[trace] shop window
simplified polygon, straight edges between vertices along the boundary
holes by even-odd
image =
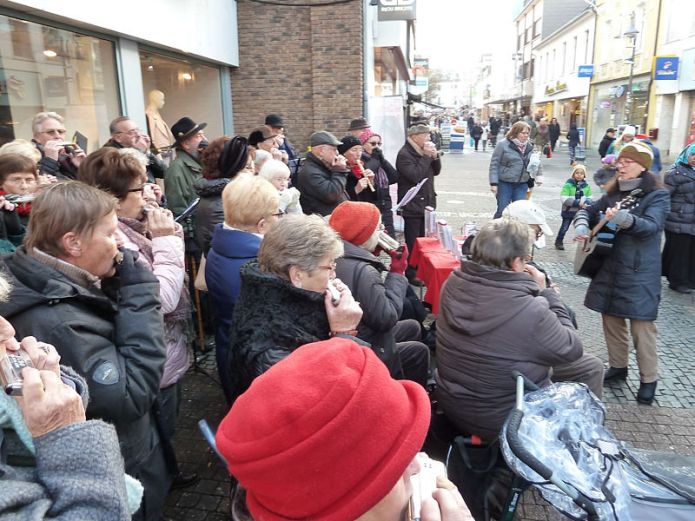
[[[151,91],[158,91],[164,94],[164,105],[158,108],[160,117],[169,127],[182,117],[188,116],[198,123],[206,122],[207,126],[204,131],[209,140],[223,135],[222,102],[220,69],[194,60],[182,60],[142,50],[140,54],[145,106],[151,108]],[[148,117],[148,126],[151,126],[151,118]],[[163,143],[154,143],[161,148]],[[150,134],[156,136],[151,127]]]
[[[108,127],[109,121],[119,115],[120,108],[114,54],[114,44],[110,41],[19,19],[0,15],[0,144],[16,138],[32,139],[31,121],[36,113],[44,111],[53,111],[64,117],[68,141],[77,130],[89,139],[88,152],[96,149],[109,138]]]

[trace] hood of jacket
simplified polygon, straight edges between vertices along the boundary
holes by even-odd
[[[103,293],[96,288],[85,288],[62,273],[40,262],[27,254],[23,246],[12,254],[4,257],[5,273],[9,276],[12,287],[12,295],[8,301],[0,304],[0,314],[9,320],[13,316],[35,307],[45,305],[52,305],[62,300],[75,299],[85,301],[98,310],[109,312],[115,312],[115,304]]]
[[[442,295],[441,308],[451,326],[468,335],[475,336],[487,333],[507,322],[532,303],[533,299],[528,298],[539,296],[539,287],[528,274],[482,266],[472,261],[463,261],[460,270],[455,270],[447,281]]]
[[[222,192],[231,179],[227,178],[209,179],[201,178],[194,181],[193,187],[199,197],[203,198],[220,196]]]
[[[256,258],[262,239],[256,235],[247,231],[225,229],[222,224],[217,224],[214,229],[210,247],[218,254],[231,259],[243,259]]]

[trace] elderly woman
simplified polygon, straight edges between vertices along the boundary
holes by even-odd
[[[12,293],[8,301],[0,304],[0,314],[8,319],[20,336],[35,336],[55,346],[63,362],[87,380],[90,394],[86,417],[102,419],[115,425],[126,471],[144,484],[144,503],[134,519],[159,520],[172,477],[167,469],[157,423],[155,402],[158,396],[166,356],[158,281],[151,271],[135,260],[133,251],[117,249],[118,234],[117,201],[104,192],[80,182],[72,181],[50,185],[34,200],[30,226],[23,247],[3,259],[5,272],[11,277]]]
[[[370,129],[364,129],[359,136],[362,144],[362,159],[365,169],[375,173],[374,182],[375,192],[363,191],[361,200],[374,203],[379,209],[385,229],[391,237],[395,237],[395,230],[393,222],[393,206],[389,186],[398,182],[398,173],[395,168],[384,156],[382,149],[382,137]]]
[[[198,180],[194,184],[194,188],[200,199],[196,220],[196,240],[201,251],[206,255],[210,247],[210,243],[215,226],[224,220],[223,206],[221,195],[227,184],[241,172],[246,171],[249,154],[249,146],[246,138],[239,136],[232,138],[224,136],[212,141],[203,153],[202,159],[203,165],[203,178]]]
[[[622,147],[616,163],[618,170],[617,178],[607,185],[607,193],[599,200],[588,207],[579,211],[574,222],[577,238],[581,240],[586,238],[603,213],[617,229],[612,250],[591,282],[585,298],[585,306],[602,314],[603,328],[608,351],[609,367],[605,374],[604,381],[627,378],[631,334],[637,355],[640,383],[637,399],[639,403],[652,404],[657,386],[658,372],[656,319],[660,300],[661,284],[661,235],[670,206],[669,194],[658,177],[649,171],[653,157],[650,147],[636,140]],[[620,201],[637,189],[641,190],[638,201],[632,208],[621,208]],[[625,321],[630,320],[630,335]]]
[[[107,192],[118,200],[116,212],[121,245],[140,254],[136,262],[153,272],[159,282],[159,293],[164,321],[164,337],[166,344],[166,357],[158,401],[158,413],[163,443],[172,443],[181,394],[181,381],[190,365],[187,348],[191,303],[185,283],[184,247],[183,232],[180,225],[176,224],[170,211],[157,208],[155,202],[146,200],[147,178],[145,157],[128,148],[118,149],[105,147],[87,156],[78,173],[78,180]],[[196,476],[184,476],[177,471],[174,486],[182,486],[194,480]],[[170,468],[178,469],[173,450],[167,452]]]
[[[527,123],[520,121],[514,123],[504,139],[498,143],[494,150],[489,167],[489,180],[490,188],[497,200],[497,208],[493,218],[499,218],[508,204],[515,201],[525,199],[529,184],[529,175],[527,168],[534,145],[529,141],[530,127]]]
[[[229,376],[233,383],[233,397],[237,396],[246,390],[254,379],[301,345],[339,335],[354,337],[363,312],[344,283],[335,278],[336,259],[343,254],[343,246],[338,236],[320,216],[291,215],[284,218],[265,235],[258,254],[258,261],[248,263],[241,268],[241,287],[235,310],[234,321],[230,335],[230,353]],[[328,291],[331,284],[336,292]]]
[[[228,403],[232,403],[232,387],[227,369],[229,357],[229,333],[233,321],[234,311],[241,284],[239,272],[242,265],[256,258],[263,237],[278,221],[283,214],[279,207],[279,196],[277,190],[267,181],[259,177],[242,176],[229,183],[221,195],[224,209],[224,223],[216,226],[214,230],[205,270],[206,279],[216,325],[215,333],[217,366],[224,393]]]
[[[289,187],[290,175],[289,167],[281,161],[273,159],[269,159],[264,163],[259,172],[259,176],[267,180],[277,189],[280,199],[280,207],[286,214],[299,214],[303,213],[300,203],[300,193],[295,187]]]
[[[666,218],[665,233],[666,240],[663,252],[663,275],[667,277],[671,289],[680,293],[691,293],[695,285],[695,143],[690,143],[678,157],[674,165],[665,175],[665,184],[671,195],[671,208]]]

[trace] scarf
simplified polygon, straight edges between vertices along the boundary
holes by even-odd
[[[675,164],[679,164],[690,167],[688,160],[690,155],[695,155],[695,142],[688,145],[681,153],[676,160]]]
[[[407,137],[407,141],[415,150],[420,156],[424,156],[424,150],[415,143],[411,138],[412,137]]]
[[[119,230],[132,242],[138,247],[140,254],[139,260],[145,263],[150,270],[153,270],[154,256],[152,249],[152,241],[146,223],[137,219],[122,217],[119,216]],[[187,323],[191,314],[191,300],[187,288],[187,276],[185,276],[180,298],[176,308],[171,312],[164,316],[164,320],[168,322],[176,322],[183,321]],[[182,233],[181,228],[177,226],[176,235],[182,238]]]
[[[101,280],[97,277],[86,271],[74,265],[52,256],[36,248],[27,251],[27,254],[36,260],[62,273],[75,282],[86,288],[101,287]]]
[[[642,177],[638,177],[633,179],[628,179],[622,180],[618,179],[618,184],[620,192],[629,192],[637,188],[641,185],[642,181]]]
[[[384,189],[388,189],[389,187],[388,177],[384,169],[380,165],[375,173],[376,185],[380,188]],[[364,156],[368,159],[371,159],[371,155],[363,151]],[[377,134],[372,134],[375,135]]]
[[[516,145],[518,149],[521,153],[523,155],[525,151],[528,141],[523,142],[516,138],[512,138],[511,141],[514,145]]]

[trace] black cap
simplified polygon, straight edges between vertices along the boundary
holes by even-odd
[[[277,114],[268,114],[265,119],[265,125],[275,128],[283,128],[284,124],[283,120],[281,116]]]
[[[339,154],[343,154],[347,151],[355,146],[361,146],[362,144],[358,138],[351,135],[347,135],[341,139],[342,144],[337,146]]]

